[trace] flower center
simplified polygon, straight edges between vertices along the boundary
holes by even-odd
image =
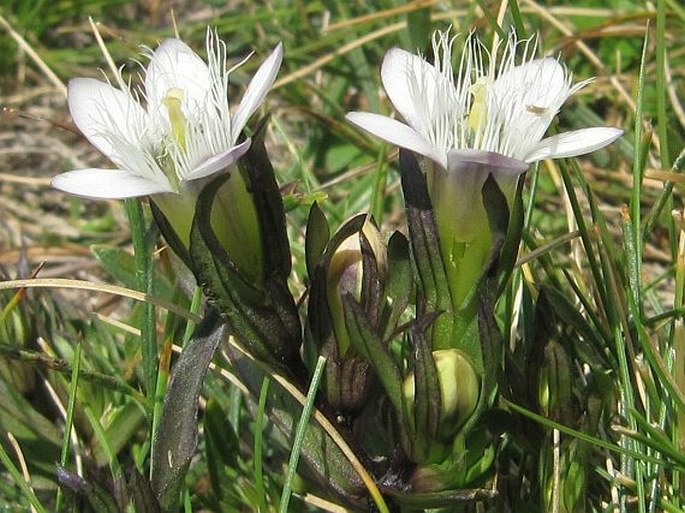
[[[186,150],[186,142],[187,120],[183,112],[181,107],[184,95],[184,91],[176,86],[168,90],[161,103],[166,107],[170,119],[172,135],[174,140],[182,152]]]
[[[479,77],[475,83],[469,87],[469,91],[473,97],[470,111],[468,117],[468,126],[472,133],[476,133],[483,130],[487,120],[487,106],[488,78],[486,77]]]

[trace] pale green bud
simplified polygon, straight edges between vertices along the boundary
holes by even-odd
[[[454,435],[475,410],[480,394],[480,378],[467,355],[463,351],[456,349],[437,350],[432,353],[436,368],[440,392],[440,414],[438,432],[441,438],[448,439]],[[407,413],[411,419],[414,415],[415,389],[415,378],[413,372],[405,380],[403,384],[403,390],[407,406]]]

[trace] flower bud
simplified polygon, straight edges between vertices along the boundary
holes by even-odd
[[[346,353],[350,345],[348,332],[345,326],[343,307],[343,297],[348,293],[370,313],[371,326],[377,326],[379,320],[377,314],[379,301],[387,273],[387,256],[386,247],[382,240],[380,233],[371,221],[367,218],[359,231],[346,238],[335,250],[330,259],[326,272],[326,297],[333,322],[333,326],[341,355]],[[365,270],[364,252],[370,249],[371,253]],[[365,272],[371,276],[367,276],[365,281]],[[363,236],[365,243],[361,242]]]
[[[370,364],[355,348],[355,340],[346,323],[346,310],[351,300],[359,305],[364,313],[365,321],[374,331],[379,328],[387,271],[387,249],[378,230],[366,216],[357,216],[343,225],[329,242],[313,273],[307,325],[308,339],[315,348],[317,354],[321,354],[328,359],[324,388],[328,401],[338,413],[345,414],[353,413],[363,406],[369,391],[373,375]]]
[[[438,434],[441,439],[448,440],[452,437],[470,416],[475,409],[479,398],[480,390],[480,378],[466,354],[458,349],[445,349],[432,352],[436,368],[440,392],[440,415],[438,427]],[[414,372],[404,380],[403,389],[407,405],[407,413],[411,418],[414,414],[415,392],[415,381]]]

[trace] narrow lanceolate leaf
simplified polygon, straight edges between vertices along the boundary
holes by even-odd
[[[277,276],[272,279],[267,278],[263,288],[247,281],[239,271],[217,239],[210,224],[211,205],[216,192],[230,175],[224,174],[208,185],[200,194],[190,236],[190,255],[192,268],[205,293],[229,324],[233,332],[246,347],[258,358],[277,366],[284,371],[290,363],[297,362],[301,336],[299,320],[293,298],[288,291],[286,283]]]
[[[174,368],[164,401],[163,410],[157,431],[154,435],[153,446],[152,477],[151,482],[153,490],[159,503],[164,511],[175,511],[176,506],[188,466],[196,448],[198,436],[198,401],[206,372],[216,349],[226,333],[226,328],[216,315],[209,315],[200,325],[194,338],[187,343]]]
[[[437,311],[452,312],[452,302],[440,249],[439,237],[425,178],[414,155],[410,151],[400,150],[400,158],[401,178],[410,237],[410,246],[418,282],[418,292],[423,303],[423,311],[418,312],[419,315]],[[442,315],[436,322],[436,328],[447,333],[451,327],[450,316]]]

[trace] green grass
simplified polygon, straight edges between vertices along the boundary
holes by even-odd
[[[348,110],[393,111],[380,87],[379,66],[385,51],[394,45],[425,52],[431,30],[452,24],[458,33],[475,28],[484,41],[515,28],[519,35],[540,34],[542,52],[560,55],[576,80],[598,77],[567,105],[553,128],[560,131],[591,124],[620,125],[626,132],[621,141],[586,158],[542,164],[526,173],[524,227],[519,261],[496,309],[506,345],[499,402],[488,429],[502,431],[497,458],[499,500],[482,502],[479,512],[507,504],[511,511],[563,510],[564,498],[576,492],[579,511],[659,512],[685,509],[685,230],[681,197],[685,120],[681,114],[685,55],[677,43],[685,39],[685,17],[678,1],[657,0],[654,11],[642,0],[531,3],[512,0],[499,27],[500,2],[477,1],[410,5],[396,0],[369,2],[264,0],[224,9],[224,2],[181,2],[174,14],[181,38],[202,51],[206,25],[215,26],[236,60],[253,50],[257,54],[232,77],[234,98],[238,98],[259,62],[281,40],[287,52],[278,80],[263,109],[271,114],[266,145],[286,197],[288,231],[294,263],[289,285],[297,299],[306,294],[308,279],[304,255],[304,233],[311,202],[317,198],[333,229],[358,212],[372,212],[386,234],[405,223],[394,148],[353,129],[343,118]],[[0,225],[0,270],[4,279],[59,277],[111,283],[152,296],[154,301],[137,301],[106,290],[70,291],[59,286],[0,290],[0,510],[91,511],[110,490],[143,476],[126,511],[144,511],[153,457],[153,434],[160,422],[168,374],[205,310],[186,270],[162,246],[146,203],[81,201],[50,190],[45,178],[78,165],[103,166],[105,161],[71,130],[64,99],[51,81],[3,29],[0,46],[0,136]],[[267,389],[247,380],[229,359],[217,354],[202,387],[199,442],[182,487],[181,507],[188,511],[287,511],[338,511],[344,505],[331,488],[301,471],[304,430],[283,435],[273,404],[274,383]],[[116,63],[135,74],[138,48],[174,34],[169,11],[111,0],[61,1],[49,2],[0,2],[0,13],[64,84],[74,76],[100,77],[106,66],[88,25],[88,15],[103,23],[101,30]],[[83,476],[89,489],[59,488],[55,463]]]

